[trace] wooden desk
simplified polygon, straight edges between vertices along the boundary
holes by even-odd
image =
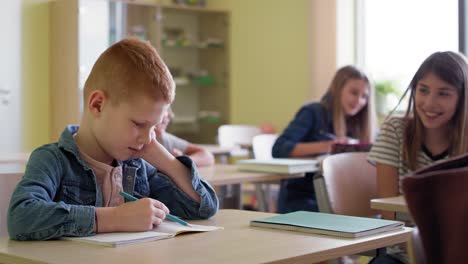
[[[25,165],[27,162],[30,155],[30,153],[0,153],[0,164],[8,164],[17,163]]]
[[[214,166],[204,167],[198,168],[200,175],[211,184],[215,186],[233,184],[252,183],[274,181],[285,179],[302,177],[304,174],[280,174],[261,172],[255,172],[239,171],[236,165],[222,164],[215,164]]]
[[[22,170],[20,171],[0,172],[0,215],[3,217],[0,217],[0,236],[7,236],[7,225],[6,221],[7,221],[6,217],[9,204],[12,194],[17,184],[21,179],[24,174]]]
[[[406,203],[406,202],[403,196],[398,196],[396,197],[383,198],[373,199],[371,201],[371,208],[381,210],[395,212],[401,212],[408,213],[408,209]]]
[[[201,221],[193,221],[193,223],[210,225],[223,226],[224,230],[203,233],[180,235],[174,238],[113,248],[68,241],[30,241],[26,242],[12,241],[5,237],[0,238],[0,263],[125,263],[136,263],[140,264],[151,263],[261,263],[269,262],[284,263],[288,262],[301,263],[313,263],[366,251],[408,241],[411,236],[411,229],[407,228],[397,231],[355,239],[350,239],[255,227],[250,227],[248,222],[252,219],[274,215],[269,213],[234,210],[221,210],[213,219]]]
[[[218,145],[214,144],[197,144],[197,145],[202,147],[210,152],[214,155],[229,155],[231,151],[234,148],[226,147],[222,147]]]
[[[20,152],[18,153],[0,153],[0,173],[2,173],[23,172],[24,170],[30,155],[30,153],[24,153]]]
[[[220,201],[221,208],[233,208],[242,209],[242,183],[258,183],[276,181],[284,179],[303,177],[303,174],[279,174],[260,172],[255,172],[239,171],[236,165],[222,164],[216,164],[213,166],[198,168],[200,175],[212,185],[221,187],[217,189],[217,190]],[[268,200],[269,202],[269,194],[260,187],[262,186],[256,186],[256,192],[258,196],[259,204],[259,209],[262,211],[269,211]]]

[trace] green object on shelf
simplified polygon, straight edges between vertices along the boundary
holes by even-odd
[[[219,117],[211,116],[205,116],[207,117],[200,118],[200,121],[207,123],[218,123],[220,122],[220,118]]]
[[[214,84],[214,78],[212,76],[208,75],[202,75],[204,76],[199,76],[195,78],[195,82],[197,85],[204,86],[210,86]]]

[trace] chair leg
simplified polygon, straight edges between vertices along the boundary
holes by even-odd
[[[267,196],[267,192],[263,189],[263,184],[259,183],[256,183],[255,185],[255,189],[257,198],[258,206],[259,211],[265,212],[269,212],[269,200]]]

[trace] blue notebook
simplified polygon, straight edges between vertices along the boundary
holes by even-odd
[[[301,232],[353,238],[366,236],[379,233],[402,229],[404,225],[402,222],[371,218],[359,217],[331,214],[320,213],[301,211],[291,213],[278,215],[270,217],[252,220],[249,225],[253,226]]]

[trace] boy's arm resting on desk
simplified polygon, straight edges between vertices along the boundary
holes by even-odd
[[[147,172],[150,188],[150,197],[158,200],[164,203],[169,208],[170,213],[187,219],[205,219],[210,217],[217,213],[219,203],[214,189],[205,181],[200,178],[198,171],[193,161],[188,156],[181,156],[176,159],[190,171],[190,180],[193,190],[197,193],[201,200],[198,202],[193,199],[178,186],[172,179],[172,178],[159,171],[149,164],[145,166]]]
[[[161,144],[154,137],[149,144],[145,145],[141,151],[140,157],[156,168],[161,172],[167,176],[184,192],[193,200],[199,202],[200,200],[200,196],[195,190],[192,185],[190,172],[190,168],[188,168],[176,158]]]
[[[19,183],[12,196],[8,213],[8,231],[12,239],[17,240],[43,240],[67,236],[85,236],[94,234],[93,228],[95,223],[95,210],[94,206],[75,205],[67,204],[63,202],[57,202],[53,200],[57,192],[61,187],[61,182],[64,168],[61,159],[55,151],[47,147],[41,147],[31,154],[23,179]],[[80,188],[77,186],[69,186],[71,187]]]
[[[200,146],[189,142],[176,136],[166,132],[159,136],[158,141],[175,156],[187,155],[194,161],[197,166],[206,166],[213,165],[215,161],[213,154],[207,150]]]

